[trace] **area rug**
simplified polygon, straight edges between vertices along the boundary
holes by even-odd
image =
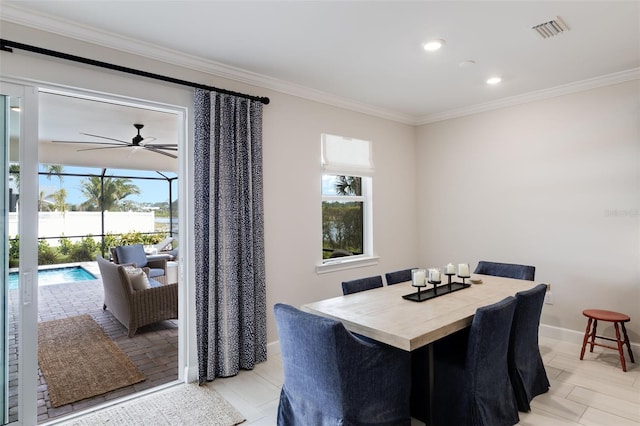
[[[202,425],[221,426],[231,426],[243,423],[246,419],[215,391],[205,386],[199,386],[195,384],[183,384],[165,390],[128,401],[121,404],[100,410],[78,418],[60,424],[63,426],[92,426],[97,425],[130,426],[198,426]]]
[[[38,362],[47,384],[51,405],[57,407],[114,390],[143,381],[145,377],[127,356],[106,334],[90,315],[81,315],[63,319],[38,323]]]

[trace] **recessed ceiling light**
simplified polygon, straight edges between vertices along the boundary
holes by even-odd
[[[491,77],[485,82],[490,85],[495,85],[501,82],[502,81],[501,77]]]
[[[445,43],[445,41],[441,39],[434,39],[424,44],[423,47],[426,51],[435,51],[441,48]]]
[[[475,61],[473,60],[466,60],[459,63],[459,65],[460,68],[467,68],[472,66],[475,65]]]

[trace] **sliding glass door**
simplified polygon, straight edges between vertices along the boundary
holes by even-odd
[[[2,275],[0,329],[2,336],[0,340],[0,420],[2,425],[15,422],[19,424],[35,424],[37,416],[36,403],[36,378],[34,372],[37,368],[36,348],[37,302],[37,278],[34,273],[37,269],[37,226],[25,226],[37,222],[37,197],[33,196],[37,190],[37,97],[32,88],[0,82],[0,177],[4,190],[0,202],[3,211],[0,229],[3,238],[0,247],[0,271]]]

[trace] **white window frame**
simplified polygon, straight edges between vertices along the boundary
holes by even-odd
[[[371,158],[371,153],[369,153],[369,161],[370,165],[364,174],[360,163],[357,169],[344,165],[344,171],[332,166],[330,168],[325,162],[324,152],[325,146],[325,138],[329,136],[335,139],[336,136],[322,134],[323,166],[322,180],[326,176],[341,176],[339,175],[359,177],[362,179],[362,195],[358,196],[350,195],[325,195],[321,189],[321,209],[324,202],[342,201],[343,202],[362,202],[363,206],[363,254],[327,259],[323,259],[320,255],[320,263],[315,267],[318,274],[347,269],[375,265],[378,263],[378,257],[374,255],[373,246],[373,165]],[[343,139],[350,140],[348,137]]]

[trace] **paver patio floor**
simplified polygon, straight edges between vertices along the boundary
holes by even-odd
[[[38,292],[38,321],[41,322],[85,314],[89,314],[104,330],[109,337],[123,350],[146,377],[143,382],[112,391],[105,394],[55,408],[51,407],[45,379],[38,368],[38,383],[37,396],[38,422],[41,423],[98,405],[111,400],[132,394],[139,391],[177,380],[178,376],[178,320],[170,320],[139,328],[133,338],[128,338],[126,328],[107,310],[103,310],[103,292],[101,280],[97,279],[71,283],[41,286]],[[18,375],[17,358],[17,290],[9,290],[9,406],[10,422],[17,420],[17,379]],[[96,271],[90,266],[91,272],[97,275]]]

